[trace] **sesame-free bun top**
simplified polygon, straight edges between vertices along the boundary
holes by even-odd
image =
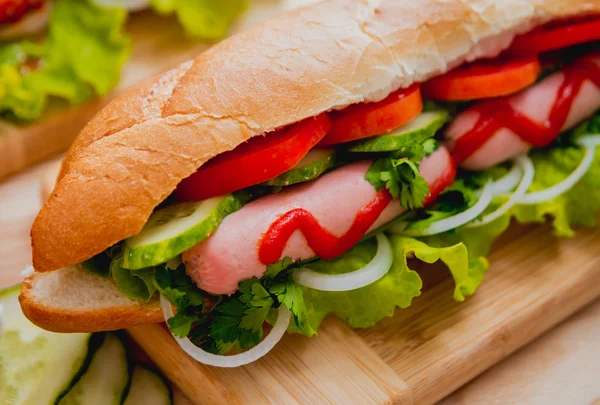
[[[145,83],[112,101],[84,128],[66,156],[56,187],[38,215],[31,230],[34,268],[38,271],[50,271],[85,260],[119,241],[138,233],[156,206],[173,192],[179,182],[193,173],[210,158],[232,149],[250,138],[329,110],[364,101],[379,101],[393,91],[442,73],[463,62],[496,55],[509,46],[514,36],[549,20],[584,13],[600,12],[600,0],[383,0],[377,1],[327,0],[283,14],[228,39],[204,52],[195,59]]]

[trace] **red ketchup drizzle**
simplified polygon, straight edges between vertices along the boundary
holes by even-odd
[[[457,171],[457,166],[455,161],[449,156],[450,161],[441,174],[433,182],[429,184],[429,193],[426,197],[424,203],[424,207],[428,206],[435,201],[440,194],[448,187],[454,183],[456,177]]]
[[[563,70],[564,80],[559,89],[548,119],[543,123],[536,122],[513,108],[510,103],[510,97],[505,97],[484,102],[472,108],[471,111],[479,112],[480,117],[472,129],[457,140],[452,153],[454,160],[459,164],[467,159],[480,148],[500,129],[507,128],[517,135],[525,142],[537,147],[547,146],[559,135],[565,124],[574,101],[585,81],[590,80],[598,87],[600,87],[600,67],[589,58],[584,58]]]
[[[337,237],[322,227],[311,213],[301,208],[291,210],[279,217],[270,227],[261,240],[259,248],[259,260],[264,264],[276,263],[280,259],[286,244],[293,232],[299,229],[305,237],[311,249],[321,258],[325,260],[330,260],[344,253],[357,243],[377,219],[393,198],[387,190],[383,189],[377,193],[376,197],[358,212],[351,227],[344,235]]]
[[[272,224],[259,243],[259,260],[266,265],[276,262],[280,260],[288,240],[295,231],[299,229],[306,239],[310,247],[320,259],[329,260],[341,255],[357,244],[379,217],[383,211],[393,199],[387,189],[383,189],[376,194],[375,198],[358,212],[353,223],[346,233],[339,237],[332,234],[321,226],[313,215],[305,209],[299,208],[291,210],[281,216]],[[451,159],[444,171],[429,187],[430,191],[425,200],[425,205],[431,204],[443,190],[453,183],[456,175],[456,165]]]

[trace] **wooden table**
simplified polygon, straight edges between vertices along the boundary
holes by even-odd
[[[591,404],[600,397],[600,302],[596,302],[580,313],[515,354],[445,400],[443,405],[514,404]],[[45,163],[34,167],[22,174],[0,183],[0,287],[20,282],[20,271],[30,262],[29,227],[41,204],[40,189],[42,178],[52,163]],[[175,52],[182,60],[204,48],[200,46],[193,50],[184,46],[171,53],[171,60],[160,58],[160,65],[152,61],[158,49],[171,46],[172,42],[163,30],[155,30],[154,17],[148,16],[151,22],[141,20],[131,27],[132,31],[142,30],[144,41],[138,42],[134,51],[134,55],[124,73],[122,88],[127,88],[155,69],[161,70],[176,63]],[[284,0],[277,2],[270,0],[256,0],[253,4],[253,10],[246,15],[235,29],[240,29],[277,12],[312,0]],[[157,42],[155,37],[146,35],[147,25],[160,34]],[[73,120],[60,119],[61,124],[81,125]],[[177,392],[177,404],[183,405],[183,400]],[[82,114],[81,122],[88,121]],[[10,156],[13,152],[3,149]],[[0,141],[0,157],[2,151]]]
[[[600,399],[600,300],[596,302],[491,369],[443,401],[442,405],[517,404],[521,405],[538,404],[556,404],[581,405],[596,404]],[[30,262],[29,227],[41,204],[40,187],[44,174],[52,163],[45,163],[36,166],[21,174],[13,177],[0,184],[0,286],[5,287],[19,282],[21,270]],[[177,393],[178,405],[183,405],[185,400]]]

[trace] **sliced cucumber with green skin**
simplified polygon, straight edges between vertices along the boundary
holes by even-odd
[[[195,202],[183,203],[174,205],[155,211],[139,234],[126,240],[124,248],[122,266],[128,269],[139,269],[161,264],[175,257],[208,237],[219,225],[226,216],[240,209],[243,204],[242,198],[236,195],[228,195]]]
[[[335,164],[335,153],[333,149],[314,149],[309,151],[306,155],[295,167],[280,175],[264,183],[265,184],[271,186],[287,186],[312,180],[318,177],[326,171],[332,168]]]
[[[436,133],[450,118],[450,114],[447,111],[440,110],[436,111],[424,112],[408,123],[386,134],[358,141],[351,144],[347,149],[352,152],[384,152],[400,150],[423,142],[429,138],[433,137]]]
[[[73,382],[86,367],[92,357],[88,354],[97,347],[91,334],[59,334],[45,331],[29,322],[22,313],[18,300],[20,286],[0,292],[0,303],[4,309],[4,333],[0,339],[0,405],[52,405],[66,391],[71,387]]]
[[[104,340],[100,348],[95,353],[86,371],[76,383],[58,403],[58,405],[86,405],[90,404],[99,405],[120,405],[122,401],[130,380],[128,360],[127,354],[124,346],[121,341],[116,335],[111,333],[106,335]]]
[[[28,342],[34,340],[37,336],[46,334],[46,331],[36,326],[27,319],[23,314],[18,300],[18,296],[22,287],[18,285],[13,287],[0,291],[0,303],[3,307],[2,315],[3,321],[3,330],[14,330],[19,332],[22,339]]]
[[[157,373],[143,365],[136,365],[133,372],[129,392],[123,405],[168,405],[172,404],[172,393],[166,381]]]

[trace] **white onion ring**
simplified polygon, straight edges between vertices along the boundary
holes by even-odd
[[[586,134],[588,135],[581,136],[577,141],[577,143],[585,147],[596,147],[600,145],[600,135],[598,134]]]
[[[584,157],[575,170],[565,179],[561,182],[555,185],[543,190],[526,194],[519,200],[518,204],[528,205],[541,203],[555,198],[570,190],[576,184],[577,184],[590,168],[593,162],[596,150],[596,146],[600,145],[600,135],[588,135],[581,138],[577,141],[578,144],[584,147],[585,153]]]
[[[233,355],[218,355],[207,352],[192,343],[187,337],[181,338],[173,335],[174,339],[185,352],[197,361],[204,364],[217,367],[232,368],[248,364],[257,360],[265,355],[274,348],[274,347],[284,335],[290,323],[291,313],[284,305],[280,305],[276,322],[269,334],[256,346],[244,352]],[[170,302],[161,294],[160,299],[163,316],[166,320],[174,316]]]
[[[516,190],[512,194],[507,202],[491,213],[485,216],[479,221],[474,221],[466,225],[468,227],[478,227],[489,223],[499,218],[507,212],[522,199],[533,182],[535,171],[532,161],[528,156],[520,156],[515,159],[514,167],[518,167],[520,172],[523,174],[520,182]]]
[[[422,230],[410,229],[405,229],[408,223],[404,222],[396,223],[390,228],[390,232],[403,235],[416,237],[433,235],[445,232],[459,227],[472,221],[476,218],[488,207],[492,200],[493,196],[493,182],[489,181],[481,192],[480,198],[474,206],[462,212],[447,218],[434,222],[427,228]]]
[[[106,7],[117,7],[126,9],[128,11],[133,12],[143,10],[149,8],[150,4],[149,0],[93,0],[93,2],[101,6]]]
[[[393,262],[393,252],[388,238],[382,233],[376,235],[378,245],[376,254],[370,262],[360,269],[348,273],[338,274],[327,274],[321,273],[305,268],[298,269],[292,272],[292,278],[294,282],[307,287],[322,291],[348,291],[357,289],[372,284],[384,276],[389,270]]]
[[[511,170],[504,176],[498,180],[494,182],[493,187],[493,192],[494,196],[499,196],[507,194],[512,191],[518,186],[522,179],[523,175],[523,171],[521,167],[514,161]]]

